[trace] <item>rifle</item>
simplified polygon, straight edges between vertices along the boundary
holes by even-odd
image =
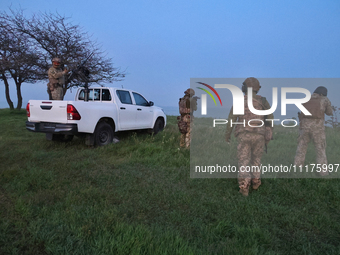
[[[68,82],[72,80],[77,72],[81,70],[84,70],[84,66],[87,61],[94,53],[93,51],[80,65],[77,65],[77,68],[73,69],[71,72],[71,73],[68,78]],[[86,76],[84,88],[85,88],[85,94],[84,101],[87,102],[88,100],[88,81],[87,77],[89,74],[89,72],[86,68],[85,70],[85,76]]]
[[[72,70],[71,71],[71,72],[67,80],[68,80],[68,82],[72,80],[73,79],[75,74],[82,69],[83,69],[85,64],[88,60],[94,53],[93,51],[83,62],[82,60],[82,63],[77,65],[77,68],[76,68]]]

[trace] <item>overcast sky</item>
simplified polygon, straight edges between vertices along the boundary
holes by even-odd
[[[87,0],[79,1],[61,0],[57,1],[39,0],[0,0],[0,10],[8,10],[9,5],[15,9],[21,7],[27,16],[40,12],[55,12],[70,17],[72,22],[80,25],[99,42],[113,60],[116,66],[128,72],[124,81],[108,85],[134,89],[159,106],[177,106],[178,99],[190,85],[190,78],[245,78],[251,76],[262,78],[330,78],[339,77],[340,63],[340,32],[340,0],[304,1],[247,0],[173,1],[132,1],[128,0],[120,1],[109,0],[93,1]],[[45,84],[23,85],[24,107],[29,99],[48,99]],[[332,103],[339,106],[339,85],[329,88]],[[0,108],[8,107],[4,95],[4,86],[0,84]],[[16,101],[15,88],[11,87],[12,100]],[[74,95],[68,92],[65,99],[72,99]],[[312,92],[315,88],[307,88]],[[268,89],[263,86],[262,91]]]

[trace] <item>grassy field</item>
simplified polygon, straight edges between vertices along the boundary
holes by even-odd
[[[190,179],[190,152],[179,148],[179,135],[175,117],[169,117],[166,129],[156,136],[130,132],[119,134],[120,142],[99,148],[88,148],[82,138],[75,138],[71,143],[57,143],[46,141],[44,135],[26,131],[25,126],[26,117],[25,112],[11,112],[5,109],[0,111],[0,254],[326,254],[340,254],[340,179],[263,179],[263,184],[257,192],[251,192],[247,199],[238,193],[237,181],[233,179]],[[331,141],[326,141],[332,149],[330,157],[339,156],[340,134],[333,132]],[[297,144],[290,142],[291,134],[279,130],[279,138],[293,149]],[[277,151],[271,156],[278,159],[286,157],[284,151]]]

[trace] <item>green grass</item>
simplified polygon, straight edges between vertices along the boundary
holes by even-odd
[[[121,142],[98,148],[86,147],[84,139],[76,138],[71,143],[57,143],[46,141],[44,134],[31,133],[25,129],[26,116],[24,111],[18,112],[0,109],[0,254],[340,254],[340,184],[338,179],[263,179],[263,184],[257,192],[251,192],[248,198],[240,196],[236,179],[190,179],[190,151],[179,148],[179,134],[176,123],[176,117],[170,116],[165,130],[154,137],[144,133],[125,132],[118,135]],[[289,132],[277,129],[278,140],[272,142],[270,154],[264,155],[263,161],[290,160],[295,154],[296,140]],[[333,162],[339,156],[339,133],[329,131],[328,144],[328,156]],[[225,160],[232,160],[236,144],[234,139],[229,150],[231,156]],[[309,150],[307,160],[313,160],[313,150]],[[282,145],[276,147],[274,142]]]

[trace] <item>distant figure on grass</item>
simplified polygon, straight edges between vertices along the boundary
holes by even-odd
[[[305,157],[307,150],[307,146],[311,139],[313,140],[316,151],[316,163],[321,165],[322,172],[321,170],[320,175],[325,176],[329,174],[327,166],[326,147],[326,143],[325,128],[324,124],[325,120],[325,114],[329,115],[333,115],[333,113],[330,100],[327,97],[327,88],[320,86],[314,92],[311,97],[310,101],[302,105],[313,115],[305,115],[299,112],[298,115],[300,123],[299,131],[298,144],[296,153],[294,161],[294,165],[299,166],[304,166]],[[322,167],[325,164],[326,167]]]
[[[191,139],[191,132],[193,116],[193,112],[197,110],[197,101],[193,96],[195,95],[195,91],[193,89],[189,88],[184,93],[184,97],[180,98],[179,101],[179,108],[180,116],[177,117],[179,130],[181,133],[180,143],[180,147],[184,148],[188,148],[190,147]]]
[[[52,61],[52,67],[48,70],[48,74],[49,82],[47,85],[47,91],[50,96],[51,101],[52,100],[63,100],[63,94],[64,96],[63,90],[63,86],[65,83],[65,75],[69,72],[66,68],[63,72],[60,66],[61,62],[61,58],[53,58]]]
[[[267,116],[254,114],[249,110],[248,103],[248,96],[247,88],[252,87],[252,100],[254,108],[258,110],[266,110],[271,108],[266,98],[257,94],[261,87],[259,81],[253,77],[249,77],[243,83],[242,90],[244,93],[244,115],[233,115],[233,108],[231,108],[228,119],[228,123],[226,133],[226,140],[229,144],[232,131],[235,124],[231,126],[231,123],[239,122],[245,122],[245,125],[241,124],[237,124],[235,130],[235,135],[238,141],[237,152],[238,163],[239,171],[238,176],[239,190],[242,195],[248,196],[249,192],[249,188],[252,183],[252,189],[257,190],[261,184],[260,173],[260,169],[249,171],[249,168],[246,172],[246,167],[257,166],[259,167],[261,163],[261,159],[265,145],[267,145],[272,138],[272,129],[270,121],[263,121],[266,119],[274,119],[273,113]],[[247,125],[249,120],[251,120],[251,126]]]

